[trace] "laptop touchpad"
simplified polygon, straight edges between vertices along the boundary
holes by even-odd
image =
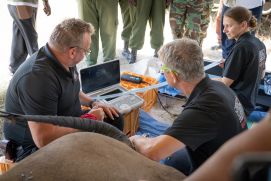
[[[117,89],[113,90],[99,96],[104,96],[109,95],[121,93],[124,91],[120,89]],[[114,99],[118,97],[113,97],[115,98],[110,98],[104,99],[107,101],[113,100]]]

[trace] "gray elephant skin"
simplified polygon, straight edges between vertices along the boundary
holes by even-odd
[[[11,169],[0,177],[0,180],[13,181],[26,181],[31,180],[44,181],[57,180],[55,181],[68,180],[75,181],[79,180],[110,181],[114,180],[141,181],[146,180],[153,181],[168,180],[166,181],[182,180],[186,177],[183,174],[173,168],[160,164],[145,157],[135,151],[123,143],[112,138],[100,134],[85,132],[79,132],[64,136],[54,141],[18,163]]]

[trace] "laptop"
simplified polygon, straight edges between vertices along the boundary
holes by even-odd
[[[127,90],[120,85],[120,64],[119,60],[114,60],[106,62],[100,64],[96,64],[80,70],[80,78],[82,91],[89,96],[93,98],[93,97],[104,96],[113,94],[117,94],[126,92]],[[119,113],[127,113],[136,108],[140,107],[144,102],[144,100],[138,96],[134,94],[125,94],[119,97],[103,99],[100,101],[110,104],[118,109]]]

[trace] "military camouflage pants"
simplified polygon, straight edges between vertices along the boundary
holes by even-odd
[[[91,54],[87,57],[86,62],[88,66],[91,65],[96,64],[99,52],[99,38],[101,37],[102,48],[103,56],[103,61],[106,61],[114,59],[116,55],[116,41],[118,21],[118,1],[114,0],[78,0],[78,5],[79,17],[85,21],[89,22],[93,25],[95,29],[95,33],[91,37],[92,42],[91,45]]]
[[[151,47],[156,50],[160,48],[163,44],[164,40],[163,33],[165,18],[165,7],[166,5],[164,0],[137,0],[137,6],[130,6],[130,12],[132,24],[132,30],[129,45],[130,48],[135,50],[139,50],[143,47],[145,38],[145,33],[147,22],[148,20],[151,29],[150,34]]]
[[[171,4],[170,11],[170,24],[173,36],[174,39],[181,38],[185,36],[195,40],[201,45],[203,40],[206,36],[206,33],[208,26],[210,18],[210,14],[213,4],[213,0],[199,0],[193,1],[195,0],[173,0],[173,3]]]

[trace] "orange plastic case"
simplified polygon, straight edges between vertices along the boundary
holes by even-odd
[[[148,86],[151,85],[157,84],[158,82],[156,79],[148,76],[145,76],[131,72],[125,71],[126,72],[122,72],[122,74],[129,74],[134,76],[141,77],[142,79],[145,83],[138,84],[122,80],[121,81],[121,86],[127,89],[128,90],[136,88],[143,88]],[[153,106],[156,103],[157,99],[157,89],[153,89],[151,90],[147,90],[146,92],[142,93],[137,93],[137,95],[144,99],[144,103],[141,107],[144,111],[148,112]]]
[[[139,127],[139,108],[132,110],[131,112],[124,115],[124,124],[123,133],[129,136],[133,136],[137,131]]]

